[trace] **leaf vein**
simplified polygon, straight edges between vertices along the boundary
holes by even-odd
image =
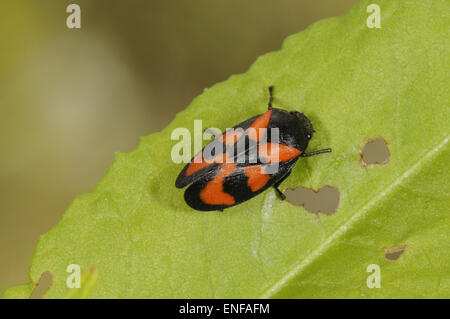
[[[264,299],[269,298],[277,293],[291,280],[301,273],[307,266],[311,264],[323,254],[328,248],[332,247],[336,240],[338,238],[344,234],[354,224],[368,212],[370,208],[376,204],[381,199],[388,195],[407,178],[418,171],[419,171],[423,164],[429,160],[448,144],[448,135],[439,144],[430,150],[411,167],[407,170],[397,179],[390,184],[382,191],[378,194],[374,196],[345,221],[319,245],[310,252],[304,259],[299,261],[276,282],[265,290],[259,297]]]

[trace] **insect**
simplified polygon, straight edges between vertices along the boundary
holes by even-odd
[[[181,188],[191,184],[185,192],[184,197],[187,204],[194,209],[201,211],[223,210],[246,201],[263,192],[270,187],[273,187],[283,201],[286,197],[279,189],[280,184],[288,177],[300,157],[306,157],[331,152],[329,148],[308,153],[304,152],[314,132],[312,124],[304,114],[297,111],[287,111],[272,107],[273,99],[273,86],[270,86],[269,95],[268,110],[264,113],[251,118],[235,126],[221,135],[217,135],[214,140],[193,157],[180,173],[175,183],[176,187]]]

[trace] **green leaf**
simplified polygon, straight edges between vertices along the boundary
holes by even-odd
[[[97,267],[93,266],[89,267],[91,268],[88,268],[83,277],[80,284],[80,288],[70,289],[69,293],[66,296],[67,299],[88,299],[91,295],[94,288],[98,280],[98,271]]]
[[[300,297],[383,297],[450,297],[449,185],[448,172],[449,51],[450,5],[449,1],[379,1],[381,12],[381,28],[368,28],[366,24],[368,1],[364,1],[343,17],[320,21],[303,32],[289,37],[280,51],[267,54],[257,60],[247,73],[235,76],[205,91],[163,131],[143,138],[136,150],[127,154],[117,154],[114,164],[93,191],[76,199],[58,224],[40,239],[31,264],[29,285],[11,288],[4,293],[5,298],[27,297],[43,271],[49,270],[54,276],[54,284],[46,294],[47,298],[62,298],[71,292],[66,286],[66,265],[78,264],[86,271],[92,264],[97,266],[99,277],[90,297],[226,298],[233,297],[295,298]],[[194,119],[202,119],[204,127],[226,128],[266,110],[268,85],[275,85],[275,107],[305,112],[317,129],[308,150],[332,147],[333,153],[300,160],[281,188],[307,187],[317,190],[326,185],[336,187],[340,193],[339,208],[335,214],[318,216],[278,198],[272,189],[253,199],[223,212],[198,212],[188,208],[183,199],[183,190],[175,189],[174,182],[183,165],[171,162],[171,131],[178,127],[188,127],[192,133]],[[360,153],[368,138],[382,137],[387,141],[391,158],[386,165],[361,166]],[[377,264],[381,272],[381,288],[367,288],[367,266]],[[404,247],[403,253],[395,261],[385,257],[383,252],[390,247]]]

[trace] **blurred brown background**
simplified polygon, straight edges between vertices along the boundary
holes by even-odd
[[[110,165],[116,151],[130,151],[138,144],[139,137],[164,128],[178,112],[187,106],[204,88],[226,79],[232,74],[244,72],[259,55],[278,49],[286,36],[300,31],[319,19],[344,14],[358,0],[280,0],[193,0],[189,1],[159,0],[71,0],[1,0],[0,5],[0,287],[0,293],[6,286],[28,282],[27,273],[34,248],[40,235],[48,231],[58,220],[75,196],[91,190]],[[82,28],[78,30],[66,28],[66,8],[72,2],[81,6]]]

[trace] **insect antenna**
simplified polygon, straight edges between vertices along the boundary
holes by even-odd
[[[268,110],[271,110],[272,109],[273,97],[273,92],[274,86],[271,86],[267,89],[269,89],[270,98],[269,99],[268,106]]]
[[[303,157],[307,157],[316,155],[324,153],[328,153],[332,152],[331,148],[326,148],[328,149],[324,149],[316,151],[315,151],[308,153],[303,153],[299,156]]]

